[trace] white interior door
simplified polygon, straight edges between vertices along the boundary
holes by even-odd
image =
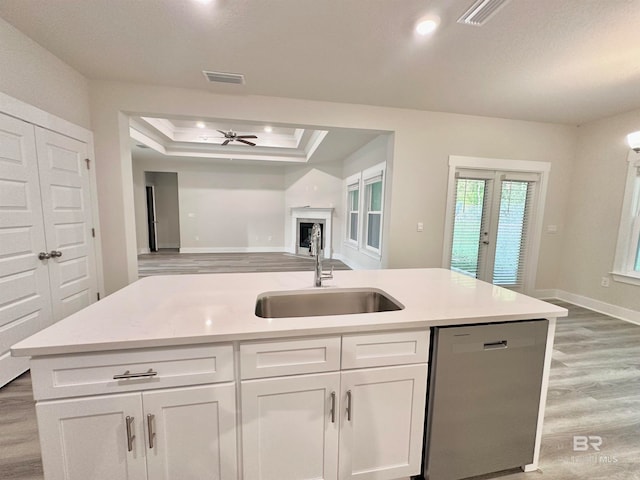
[[[34,133],[34,127],[28,123],[0,114],[0,387],[28,369],[28,357],[11,357],[9,350],[12,345],[48,325],[52,319],[46,260],[38,260],[38,253],[46,251],[43,225]]]
[[[201,480],[237,480],[235,384],[221,384],[156,391],[143,393],[143,400],[146,429],[147,466],[150,480]]]
[[[50,283],[54,320],[57,321],[87,306],[96,300],[97,288],[95,253],[92,235],[91,193],[88,167],[86,163],[87,153],[87,144],[71,138],[40,128],[36,126],[36,141],[44,219],[45,234],[47,247],[52,256],[48,261]]]
[[[525,173],[483,170],[459,170],[456,174],[453,196],[454,209],[451,236],[450,268],[457,271],[494,284],[520,291],[525,289],[527,268],[534,268],[527,262],[531,247],[529,240],[538,187],[538,175],[533,173]]]

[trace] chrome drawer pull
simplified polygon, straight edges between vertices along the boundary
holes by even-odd
[[[331,396],[331,409],[330,411],[331,423],[335,423],[335,418],[336,398],[336,393],[332,391]]]
[[[125,420],[126,428],[127,444],[127,448],[130,453],[133,449],[133,441],[135,438],[135,436],[132,431],[132,424],[134,420],[134,417],[127,416]]]
[[[152,449],[154,448],[154,438],[156,434],[153,430],[154,417],[156,417],[152,414],[148,414],[147,417],[147,424],[148,434],[149,448]]]
[[[150,369],[146,372],[130,373],[129,369],[123,373],[125,374],[114,375],[113,378],[114,380],[125,379],[140,378],[157,376],[159,374],[151,369]]]

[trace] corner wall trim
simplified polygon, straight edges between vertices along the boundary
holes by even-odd
[[[556,289],[549,289],[547,290],[536,290],[533,294],[536,298],[543,299],[549,299],[554,298],[580,306],[633,324],[640,325],[640,311],[638,311],[618,306],[588,297]]]

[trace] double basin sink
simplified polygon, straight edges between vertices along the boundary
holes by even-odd
[[[304,317],[317,316],[340,315],[382,312],[401,310],[405,307],[383,291],[374,288],[348,289],[316,290],[273,292],[267,292],[259,295],[256,302],[255,313],[258,317],[269,318]]]

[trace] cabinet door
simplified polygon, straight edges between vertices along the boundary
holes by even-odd
[[[420,471],[423,440],[421,426],[424,422],[426,393],[427,369],[426,363],[415,365],[357,370],[342,373],[342,400],[340,442],[340,479],[379,480],[388,480],[417,475]]]
[[[46,241],[49,252],[59,252],[48,261],[54,320],[59,320],[87,306],[96,299],[97,283],[94,244],[91,231],[92,223],[91,196],[89,174],[85,160],[87,156],[87,144],[36,126],[36,141]]]
[[[338,424],[340,373],[327,373],[246,381],[242,382],[242,415],[244,480],[333,480],[337,479]]]
[[[146,434],[147,464],[150,480],[202,480],[237,480],[235,384],[222,384],[164,390],[143,393]]]
[[[50,324],[51,320],[50,294],[46,260],[39,260],[38,253],[46,251],[42,214],[34,133],[34,126],[0,113],[0,304],[0,387],[28,369],[28,357],[11,357],[9,350],[11,346]]]
[[[142,411],[142,403],[140,393],[44,402],[37,404],[36,408],[44,471],[46,480],[143,480],[147,479],[144,451]],[[131,417],[130,432],[129,436],[127,430],[127,417]]]

